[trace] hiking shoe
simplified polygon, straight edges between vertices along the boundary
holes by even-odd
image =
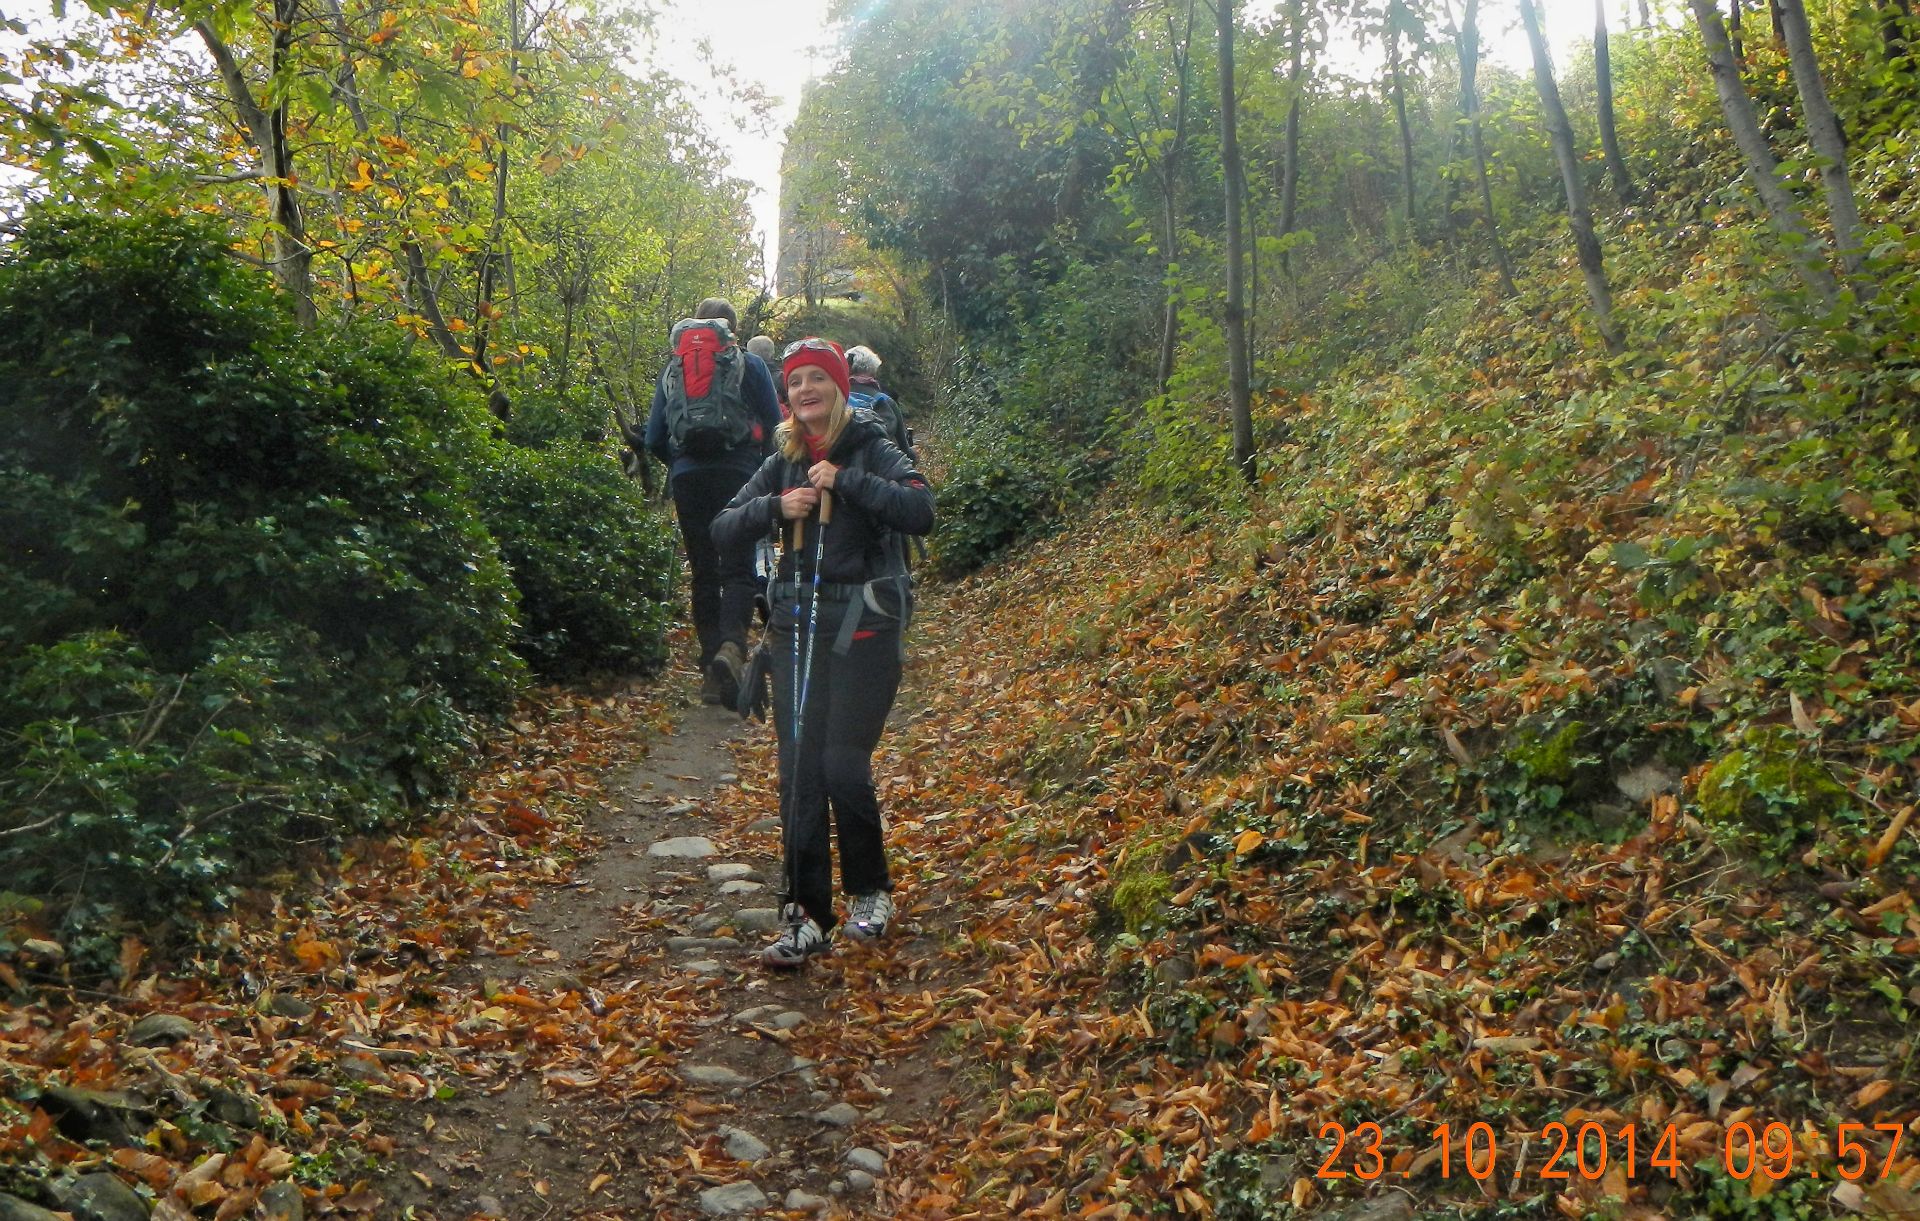
[[[872,940],[883,936],[894,914],[894,906],[889,893],[882,891],[854,896],[850,904],[847,926],[848,935],[860,940]]]
[[[746,667],[745,651],[740,644],[730,641],[721,646],[708,666],[707,682],[717,693],[717,699],[705,702],[718,703],[732,708],[737,702],[740,683]]]
[[[815,920],[809,917],[796,924],[789,922],[784,925],[778,937],[763,951],[762,960],[768,967],[783,968],[796,968],[804,964],[810,956],[827,952],[831,946],[828,935]]]
[[[722,705],[722,678],[718,668],[710,665],[704,676],[700,692],[700,702],[705,705]]]

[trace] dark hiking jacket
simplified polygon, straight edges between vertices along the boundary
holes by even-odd
[[[840,468],[832,493],[833,511],[825,532],[820,581],[843,586],[858,585],[894,574],[898,547],[890,548],[890,534],[923,535],[931,530],[934,517],[933,495],[911,460],[885,436],[881,425],[863,413],[852,416],[828,459]],[[778,452],[768,457],[712,524],[712,537],[719,549],[747,548],[778,525],[791,541],[792,524],[780,517],[778,498],[788,490],[806,484],[810,462],[791,462]],[[777,582],[811,582],[820,529],[817,510],[805,521],[804,550],[796,571],[794,548],[784,547]]]

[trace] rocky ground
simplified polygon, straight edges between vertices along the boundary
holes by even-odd
[[[480,958],[467,969],[495,988],[521,986],[534,995],[577,989],[612,995],[637,989],[673,1001],[689,1042],[674,1049],[676,1084],[664,1097],[613,1097],[528,1075],[417,1113],[383,1181],[383,1194],[416,1217],[728,1216],[778,1209],[797,1214],[890,1216],[886,1183],[894,1135],[938,1096],[923,1077],[904,1093],[889,1082],[912,1068],[842,1052],[835,1028],[859,1016],[844,1003],[863,970],[910,955],[925,941],[908,918],[881,947],[839,946],[833,958],[797,973],[768,972],[756,960],[777,921],[779,833],[772,776],[740,771],[765,727],[689,702],[673,733],[658,740],[641,764],[615,777],[618,797],[588,824],[603,844],[566,886],[547,891],[523,916],[531,941],[509,957]]]

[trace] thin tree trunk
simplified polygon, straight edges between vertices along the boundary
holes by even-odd
[[[1744,15],[1743,10],[1743,0],[1729,0],[1729,8],[1727,26],[1730,44],[1736,63],[1744,65],[1746,58],[1743,34]]]
[[[1748,174],[1798,273],[1830,309],[1837,297],[1839,287],[1824,260],[1821,243],[1803,221],[1785,185],[1743,83],[1714,0],[1688,0],[1701,32],[1709,66],[1732,136],[1747,165]]]
[[[1649,0],[1638,0],[1638,5],[1640,21],[1640,27],[1644,29],[1650,29],[1652,25]]]
[[[1477,25],[1478,0],[1466,0],[1463,22],[1458,41],[1462,97],[1461,106],[1468,123],[1487,232],[1494,254],[1503,296],[1510,297],[1519,295],[1512,263],[1499,233],[1481,124],[1476,82],[1479,53],[1479,33]]]
[[[1179,238],[1178,189],[1184,161],[1193,34],[1198,0],[1189,0],[1185,34],[1176,42],[1178,85],[1173,139],[1162,162],[1164,239],[1167,289],[1156,381],[1158,395],[1167,394],[1173,370],[1179,329],[1179,296],[1174,287],[1180,248]],[[1168,18],[1169,41],[1175,41],[1172,20]]]
[[[309,330],[318,323],[311,274],[312,253],[293,184],[293,164],[286,131],[287,106],[283,100],[268,112],[256,100],[234,53],[207,20],[193,25],[212,56],[230,100],[260,160],[267,196],[273,250],[272,271],[277,281],[293,300],[296,319],[300,326]],[[277,78],[290,56],[294,26],[298,17],[297,0],[275,0],[272,41],[272,73]]]
[[[1897,63],[1909,58],[1911,23],[1913,17],[1910,0],[1880,0],[1880,13],[1884,53],[1889,63]]]
[[[1520,0],[1519,7],[1532,52],[1536,84],[1543,108],[1543,115],[1560,169],[1576,253],[1588,291],[1597,329],[1609,351],[1618,354],[1626,345],[1613,315],[1611,292],[1605,275],[1602,252],[1594,227],[1572,130],[1556,84],[1534,0]]]
[[[1289,98],[1283,153],[1279,237],[1284,238],[1293,233],[1296,221],[1299,173],[1299,142],[1300,118],[1305,80],[1304,57],[1306,34],[1303,0],[1292,0],[1288,17],[1292,41],[1288,82]],[[1282,269],[1291,276],[1290,251],[1282,250]]]
[[[1604,159],[1618,197],[1623,201],[1631,202],[1637,200],[1638,192],[1624,159],[1617,134],[1608,27],[1604,4],[1606,0],[1595,0],[1596,25],[1594,43],[1598,120]],[[1739,0],[1733,0],[1737,12]]]
[[[406,281],[411,295],[428,325],[429,332],[444,355],[463,364],[470,363],[471,357],[447,324],[428,272],[424,253],[416,237],[404,231],[399,244],[407,265]],[[343,102],[370,158],[382,159],[378,145],[369,139],[371,130],[358,88],[357,71],[344,11],[340,0],[329,0],[329,8],[340,45],[341,69],[336,81],[336,94]]]
[[[1404,203],[1404,221],[1411,237],[1416,218],[1414,149],[1405,97],[1399,41],[1400,31],[1397,19],[1399,4],[1389,4],[1387,38],[1390,98],[1395,112],[1401,145],[1401,172]]]
[[[1234,461],[1250,486],[1257,478],[1250,407],[1250,375],[1245,314],[1244,243],[1241,202],[1244,189],[1244,173],[1238,143],[1233,45],[1237,0],[1218,0],[1219,70],[1221,97],[1221,152],[1225,182],[1227,293],[1225,314],[1228,348]]]
[[[1821,161],[1819,170],[1828,205],[1836,252],[1848,276],[1858,278],[1864,275],[1864,255],[1859,242],[1860,219],[1848,169],[1846,143],[1837,115],[1828,97],[1811,37],[1803,0],[1780,0],[1783,32],[1798,93],[1801,98],[1810,145]]]

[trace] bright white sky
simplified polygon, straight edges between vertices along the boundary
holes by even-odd
[[[658,0],[660,46],[635,50],[655,55],[658,65],[684,80],[703,79],[695,46],[705,39],[721,61],[731,63],[743,79],[757,84],[775,103],[770,131],[750,127],[749,108],[716,90],[702,102],[715,134],[733,158],[732,173],[755,184],[752,204],[769,280],[777,263],[779,174],[786,127],[796,118],[804,82],[830,65],[838,31],[826,23],[827,0]]]

